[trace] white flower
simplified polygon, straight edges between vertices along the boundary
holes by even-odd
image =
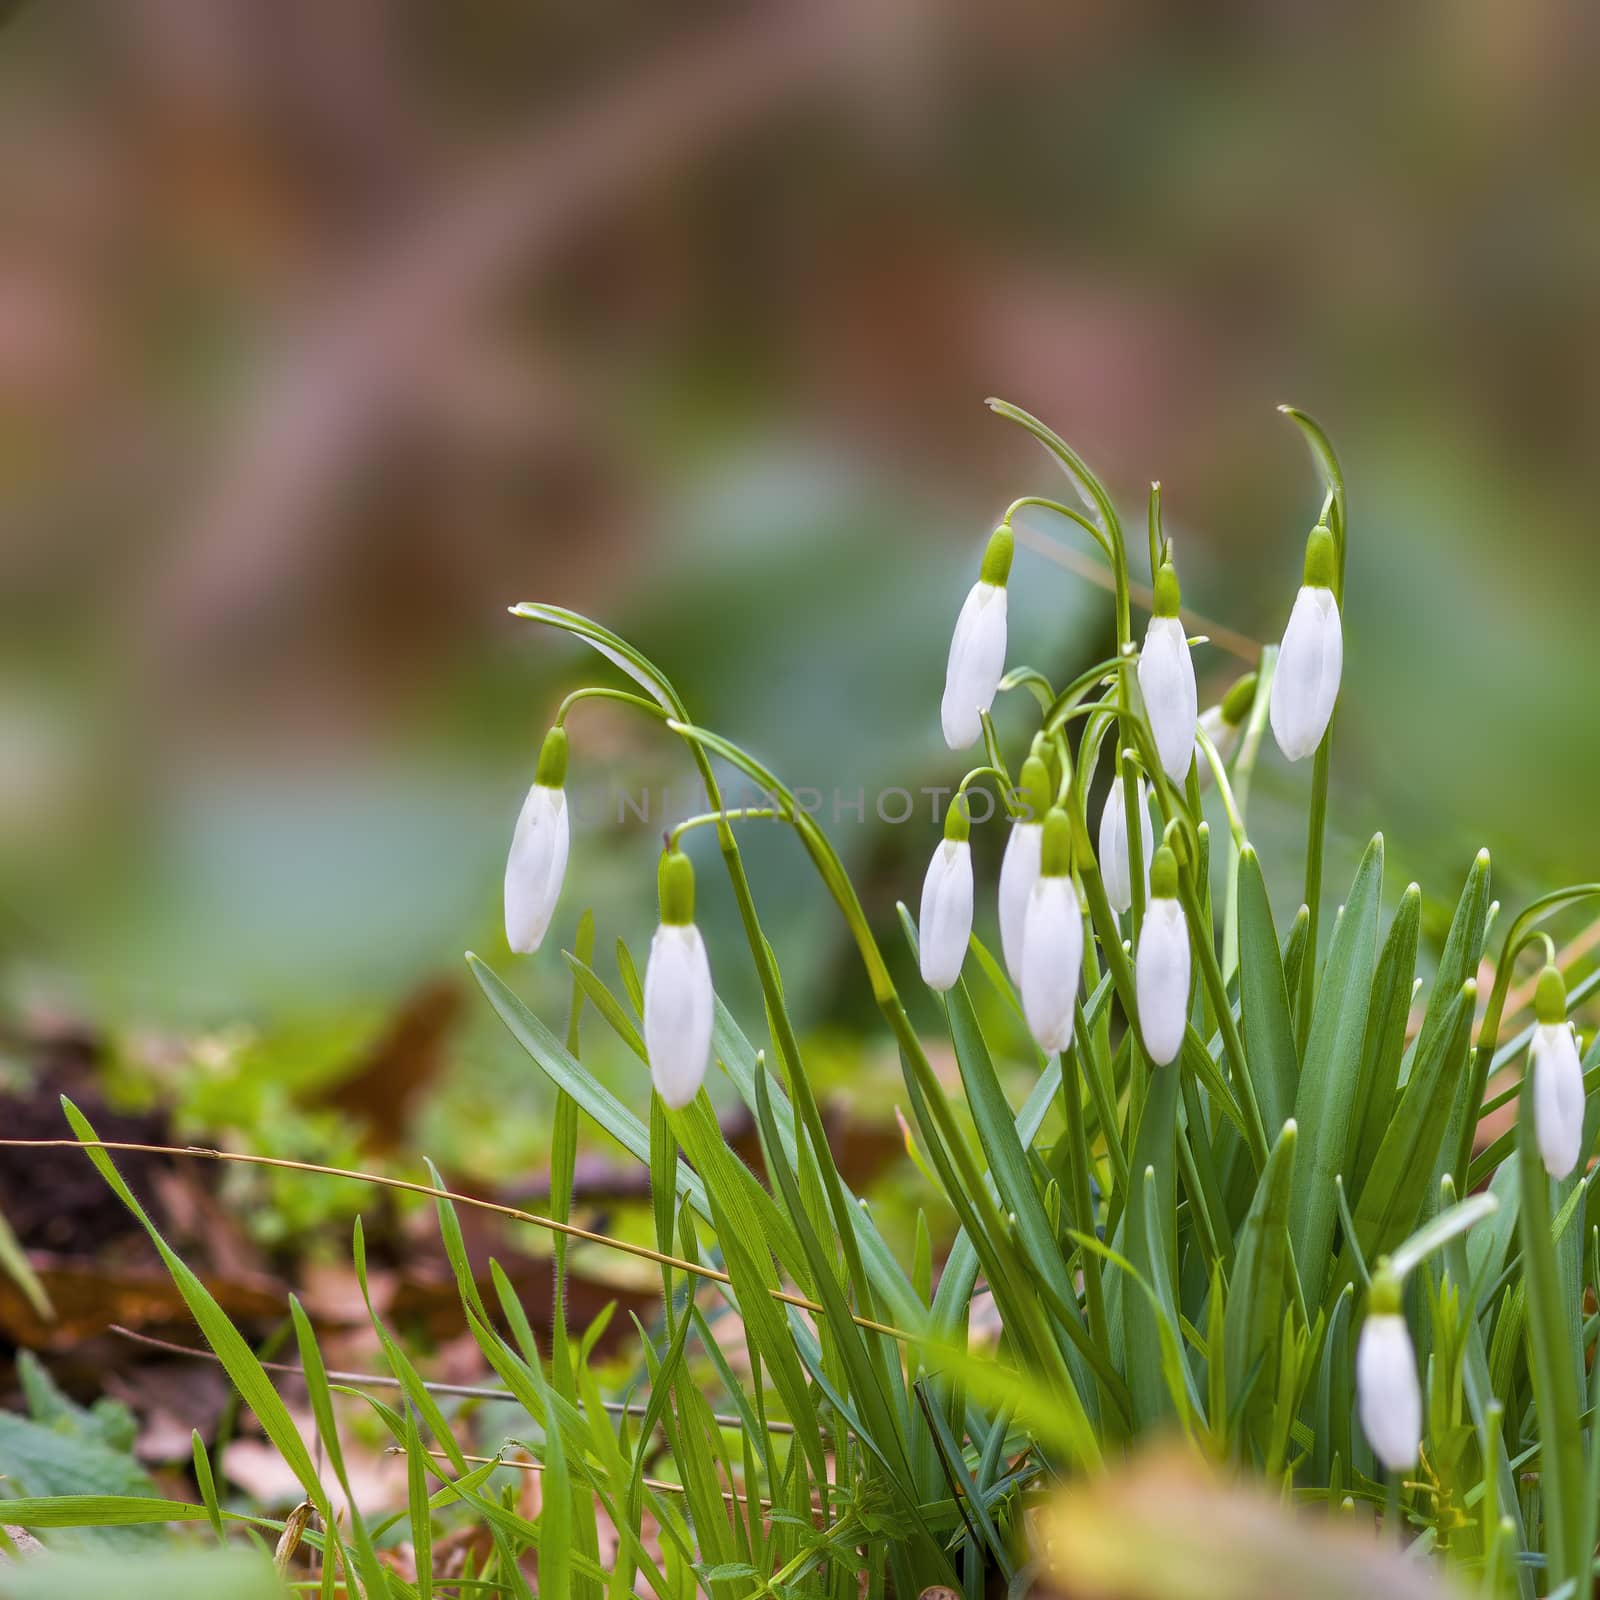
[[[971,746],[981,735],[980,712],[990,709],[1004,670],[1007,638],[1007,593],[1004,586],[980,579],[971,589],[957,619],[950,649],[941,711],[944,736],[949,748],[959,750]]]
[[[958,981],[970,938],[973,916],[973,875],[970,845],[966,839],[943,838],[931,860],[924,879],[918,924],[921,972],[925,983],[938,991],[948,990]]]
[[[1175,615],[1152,615],[1138,662],[1138,680],[1161,764],[1171,782],[1180,786],[1185,782],[1194,753],[1197,716],[1197,688],[1191,654],[1180,619]]]
[[[1013,827],[1004,853],[998,887],[998,908],[1003,958],[1013,981],[1020,984],[1024,929],[1031,890],[1039,878],[1043,832],[1042,821],[1018,821]]]
[[[1191,953],[1183,911],[1175,898],[1157,895],[1149,901],[1141,929],[1136,958],[1136,991],[1140,1030],[1151,1062],[1163,1066],[1174,1060],[1182,1047],[1188,1019]]]
[[[1022,947],[1020,988],[1025,1018],[1035,1041],[1047,1052],[1061,1051],[1072,1041],[1075,1004],[1083,953],[1082,914],[1073,880],[1065,874],[1041,876],[1031,889],[1026,912]]]
[[[714,1009],[712,981],[705,947],[698,928],[692,923],[661,923],[653,938],[644,981],[644,1036],[652,1079],[665,1105],[679,1109],[694,1099],[706,1074],[709,1058]]]
[[[1099,866],[1107,897],[1113,911],[1121,915],[1133,905],[1123,781],[1119,775],[1111,783],[1102,813],[1099,830]],[[1147,810],[1147,794],[1144,780],[1140,779],[1137,784],[1138,805],[1141,817],[1141,843],[1145,884],[1148,891],[1149,868],[1154,852],[1154,832]]]
[[[530,789],[519,815],[507,862],[504,881],[504,909],[507,938],[511,949],[519,954],[537,951],[548,930],[562,887],[569,851],[569,818],[564,789],[536,782]]]
[[[1585,1112],[1582,1066],[1570,1026],[1565,1020],[1558,1023],[1541,1022],[1536,1026],[1529,1052],[1529,1066],[1532,1078],[1533,1109],[1536,1140],[1545,1167],[1550,1176],[1559,1180],[1569,1175],[1579,1160]]]
[[[1405,1320],[1398,1312],[1369,1313],[1361,1331],[1356,1360],[1356,1374],[1360,1417],[1363,1431],[1376,1456],[1389,1471],[1398,1472],[1414,1466],[1418,1458],[1422,1425],[1420,1389],[1414,1352]]]
[[[1271,690],[1270,720],[1278,745],[1288,759],[1295,762],[1316,751],[1325,735],[1339,691],[1342,668],[1342,629],[1338,605],[1331,589],[1336,559],[1331,533],[1319,525],[1308,539],[1304,583],[1298,592],[1283,639]]]

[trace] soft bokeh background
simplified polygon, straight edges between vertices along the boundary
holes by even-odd
[[[1394,889],[1418,876],[1437,923],[1482,842],[1506,899],[1593,870],[1593,441],[1600,423],[1600,115],[1593,89],[1600,16],[1587,5],[1449,0],[1404,7],[986,4],[396,4],[389,0],[106,0],[12,6],[0,37],[0,893],[9,1072],[36,1075],[39,1040],[80,1032],[125,1100],[179,1100],[183,1127],[327,1154],[346,1134],[318,1097],[415,1022],[427,1046],[403,1105],[413,1144],[488,1182],[543,1165],[549,1100],[463,974],[462,949],[482,951],[556,1020],[568,993],[558,949],[592,904],[604,970],[618,935],[643,955],[660,818],[583,829],[551,945],[512,968],[497,926],[503,849],[554,702],[598,666],[504,609],[532,597],[596,613],[658,655],[697,711],[804,784],[846,791],[950,782],[962,765],[940,745],[936,709],[949,626],[992,520],[1014,494],[1062,490],[1049,459],[981,403],[999,393],[1046,417],[1097,465],[1139,526],[1148,480],[1161,479],[1190,603],[1258,640],[1282,628],[1317,498],[1302,444],[1273,408],[1291,399],[1330,428],[1352,485],[1347,670],[1332,817],[1331,904],[1366,833],[1387,829]],[[895,1082],[840,929],[790,840],[752,835],[752,869],[819,1072]],[[1018,558],[1012,653],[1062,676],[1106,651],[1109,605],[1082,580],[1027,551]],[[653,730],[591,707],[574,716],[574,781],[591,795],[687,782],[688,763]],[[912,824],[836,830],[888,931],[936,836],[925,803]],[[1282,911],[1293,907],[1307,771],[1267,755],[1256,786],[1257,824]],[[747,1000],[752,986],[722,885],[705,873],[705,915],[721,986]],[[1238,663],[1208,652],[1202,694],[1221,692]]]

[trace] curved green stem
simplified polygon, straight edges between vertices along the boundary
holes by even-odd
[[[1075,509],[1052,499],[1036,496],[1026,496],[1015,500],[1007,510],[1002,521],[1008,525],[1016,511],[1032,507],[1049,510],[1070,520],[1090,535],[1110,562],[1114,563],[1115,559],[1107,535],[1091,520]]]
[[[1466,1193],[1474,1133],[1482,1106],[1517,956],[1526,945],[1529,932],[1546,915],[1587,898],[1600,898],[1600,883],[1590,882],[1557,890],[1535,899],[1515,918],[1507,930],[1475,1047],[1467,1102],[1469,1113],[1463,1120],[1452,1172],[1458,1193]]]
[[[779,810],[769,807],[743,807],[724,811],[699,814],[679,822],[669,831],[669,846],[676,849],[681,835],[695,828],[719,824],[725,819],[730,822],[761,819],[772,820],[783,820],[783,815]]]

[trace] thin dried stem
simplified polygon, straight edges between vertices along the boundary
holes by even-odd
[[[196,1146],[180,1147],[146,1143],[65,1139],[0,1139],[0,1148],[39,1149],[91,1149],[192,1158],[295,1171],[353,1181],[409,1192],[496,1214],[587,1242],[597,1244],[730,1287],[732,1280],[726,1272],[521,1209],[410,1180],[289,1159]],[[917,1343],[917,1336],[903,1329],[851,1313],[851,1320],[858,1326],[905,1343]],[[786,1290],[773,1289],[767,1291],[773,1299],[820,1317],[826,1314],[822,1304]]]

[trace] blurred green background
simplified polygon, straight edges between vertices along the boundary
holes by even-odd
[[[126,1103],[177,1102],[182,1130],[335,1154],[354,1138],[316,1089],[353,1074],[419,995],[446,998],[407,1118],[407,1142],[488,1183],[543,1166],[549,1099],[464,976],[462,949],[483,952],[558,1026],[569,988],[559,954],[585,907],[643,958],[660,819],[583,826],[550,943],[513,965],[499,933],[499,881],[510,830],[555,700],[603,666],[504,611],[525,597],[576,606],[635,638],[678,680],[697,716],[752,747],[796,783],[846,791],[953,782],[936,715],[949,628],[991,523],[1013,495],[1062,491],[1049,460],[981,402],[998,393],[1041,415],[1084,451],[1139,525],[1148,481],[1159,477],[1190,604],[1258,640],[1282,629],[1317,497],[1300,441],[1272,408],[1288,399],[1321,419],[1342,451],[1352,499],[1346,671],[1332,812],[1331,906],[1367,833],[1385,828],[1394,869],[1447,909],[1476,846],[1490,844],[1504,899],[1592,871],[1592,462],[1600,399],[1600,113],[1593,90],[1600,15],[1588,5],[1026,4],[395,4],[388,0],[107,0],[14,8],[0,35],[0,864],[7,1073],[37,1081],[41,1041],[87,1030],[102,1074]],[[791,839],[752,831],[752,873],[820,1074],[895,1087],[850,950]],[[1107,650],[1110,607],[1100,590],[1024,550],[1013,587],[1013,653],[1062,678]],[[591,707],[574,715],[574,782],[588,794],[688,783],[688,761],[656,731]],[[925,802],[911,824],[833,829],[891,937],[895,898],[913,899],[936,831]],[[1308,772],[1265,755],[1252,816],[1282,913],[1293,910]],[[724,885],[704,873],[704,917],[720,987],[759,1023]],[[1215,650],[1202,655],[1203,704],[1239,669]],[[608,1069],[644,1103],[644,1072],[619,1060]]]

